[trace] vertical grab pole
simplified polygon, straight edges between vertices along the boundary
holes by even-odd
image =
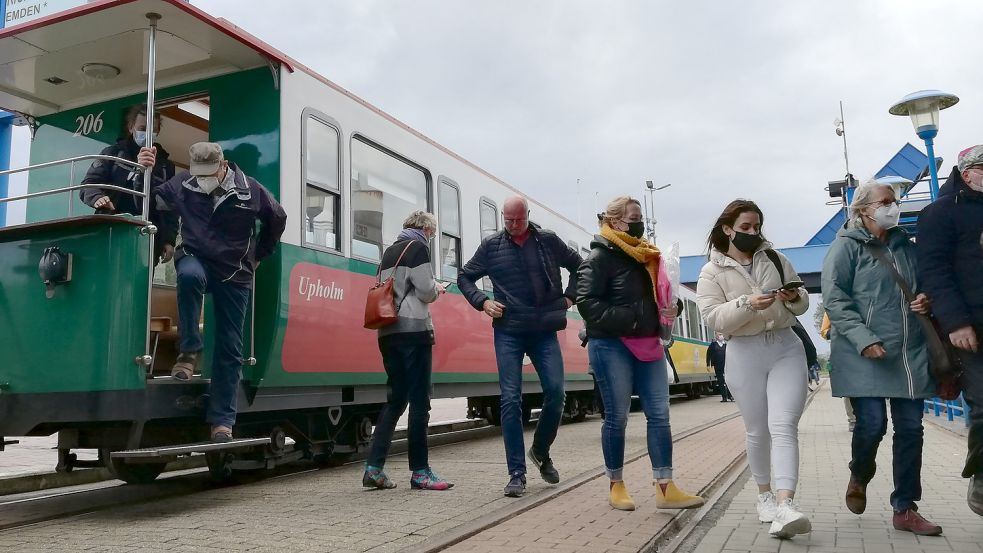
[[[151,351],[152,294],[155,262],[155,234],[157,229],[150,220],[149,212],[151,197],[151,188],[153,168],[144,168],[144,177],[142,211],[142,215],[147,222],[146,233],[149,239],[147,292],[147,302],[146,325],[144,354],[141,360],[143,365],[148,368],[152,365],[153,359]],[[148,67],[146,129],[146,146],[153,147],[154,139],[156,49],[156,42],[157,24],[161,17],[158,13],[147,13],[146,16],[149,21],[148,50]]]
[[[251,301],[250,312],[250,351],[249,356],[245,361],[244,365],[252,366],[256,365],[257,361],[255,355],[255,323],[256,317],[255,312],[256,278],[255,268],[252,277],[252,284],[250,292]]]

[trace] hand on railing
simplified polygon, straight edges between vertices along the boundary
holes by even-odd
[[[93,207],[96,209],[104,209],[111,210],[115,211],[115,207],[111,200],[108,196],[102,196],[93,203]]]

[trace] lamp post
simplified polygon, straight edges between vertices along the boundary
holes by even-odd
[[[656,191],[665,189],[671,186],[671,183],[656,187],[652,180],[646,180],[646,185],[649,195],[649,203],[651,206],[650,210],[646,210],[649,216],[648,226],[648,233],[649,239],[654,245],[656,236],[655,233],[655,225],[656,223],[654,207],[655,207],[654,200],[654,192]]]
[[[930,193],[932,202],[938,197],[939,188],[934,147],[934,138],[938,135],[939,114],[940,110],[950,107],[960,101],[957,96],[937,90],[921,90],[907,95],[889,109],[890,114],[902,116],[910,115],[916,133],[925,143],[929,160],[930,180]]]

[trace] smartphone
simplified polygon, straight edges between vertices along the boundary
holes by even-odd
[[[799,288],[803,286],[805,282],[797,280],[788,282],[779,288],[777,288],[769,291],[769,293],[775,294],[782,290],[794,290]]]

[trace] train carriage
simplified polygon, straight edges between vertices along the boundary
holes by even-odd
[[[0,437],[59,434],[59,469],[78,467],[72,449],[95,449],[123,481],[151,481],[176,456],[209,449],[203,411],[211,337],[208,302],[201,318],[206,346],[202,377],[183,384],[167,376],[176,355],[177,321],[173,266],[152,263],[154,226],[139,217],[95,215],[77,199],[78,181],[90,163],[123,163],[92,155],[117,139],[126,107],[146,101],[149,74],[154,108],[163,122],[157,140],[178,167],[187,167],[189,144],[204,140],[221,143],[228,157],[271,190],[288,212],[288,225],[276,254],[258,267],[249,314],[236,438],[229,446],[236,454],[209,451],[211,469],[225,475],[232,467],[259,468],[305,457],[328,463],[342,462],[366,444],[387,390],[375,333],[361,328],[362,309],[382,252],[396,236],[406,215],[417,208],[435,212],[440,226],[433,254],[438,279],[449,283],[483,237],[500,230],[502,201],[519,191],[243,31],[180,0],[102,0],[0,32],[0,107],[16,112],[33,130],[26,223],[0,230],[0,336],[6,361],[0,368]],[[469,397],[470,414],[496,420],[498,387],[490,323],[452,287],[450,293],[432,306],[435,331],[433,397]],[[713,379],[701,361],[707,335],[694,306],[681,313],[674,353],[678,383],[694,393]],[[560,339],[566,370],[568,414],[579,418],[591,410],[593,384],[578,333],[583,324],[573,309]],[[543,204],[531,200],[532,218],[583,251],[592,234]],[[525,369],[525,410],[538,406],[538,381],[530,364]],[[39,278],[39,264],[67,268]]]

